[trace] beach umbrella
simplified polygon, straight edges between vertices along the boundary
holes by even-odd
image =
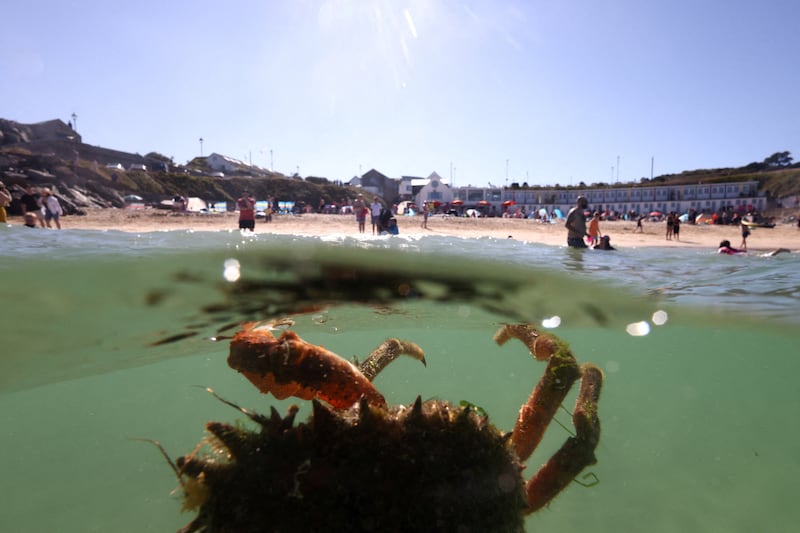
[[[505,200],[502,205],[507,207],[510,206],[516,205],[516,202],[513,200]]]
[[[491,203],[485,200],[482,200],[478,202],[478,205],[485,206],[491,205],[489,204]]]
[[[649,215],[651,217],[658,217],[662,216],[662,212],[658,211],[651,211]]]
[[[538,212],[540,216],[545,216],[548,214],[546,209],[544,208],[540,208]]]
[[[680,221],[684,223],[688,222],[689,216],[688,214],[682,214],[679,218]]]
[[[458,206],[463,205],[464,202],[463,201],[459,199],[456,199],[452,201],[451,204],[452,205]]]

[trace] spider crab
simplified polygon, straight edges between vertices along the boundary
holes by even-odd
[[[456,407],[439,400],[421,401],[419,395],[411,406],[389,407],[371,380],[396,357],[406,354],[425,363],[424,352],[414,343],[388,338],[358,367],[320,346],[309,344],[287,329],[277,338],[268,330],[248,324],[232,338],[228,363],[264,392],[281,399],[291,396],[313,400],[313,412],[306,423],[293,423],[298,407],[292,406],[284,418],[273,408],[270,416],[261,415],[224,400],[257,423],[259,431],[217,422],[207,423],[209,437],[194,452],[171,463],[183,487],[184,510],[198,510],[198,516],[181,531],[311,531],[328,530],[371,531],[524,531],[524,517],[546,505],[588,465],[594,464],[600,429],[597,407],[603,378],[601,370],[592,364],[578,365],[566,343],[551,334],[540,332],[528,325],[503,325],[494,337],[501,346],[513,337],[523,342],[537,360],[548,362],[546,370],[521,409],[513,433],[500,433],[480,410],[471,406]],[[575,434],[526,482],[522,475],[524,461],[531,455],[572,385],[580,378],[581,384],[573,414]],[[201,454],[198,450],[205,442],[213,451]]]

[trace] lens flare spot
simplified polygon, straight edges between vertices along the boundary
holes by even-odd
[[[657,310],[653,315],[651,320],[654,325],[659,326],[666,324],[668,320],[668,312],[661,310]]]
[[[646,321],[642,321],[629,324],[626,328],[627,333],[632,336],[647,336],[650,332],[650,326]]]
[[[546,318],[542,320],[542,327],[550,329],[556,328],[560,326],[561,322],[561,318],[558,316],[554,316],[552,317]]]
[[[234,259],[228,259],[224,262],[224,266],[223,275],[224,279],[229,282],[234,282],[238,280],[241,276],[240,269],[240,264],[238,260]]]

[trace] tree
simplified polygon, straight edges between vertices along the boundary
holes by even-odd
[[[777,152],[772,155],[768,157],[764,160],[764,164],[770,167],[785,167],[790,166],[793,160],[788,150],[783,152]]]
[[[145,158],[166,163],[172,163],[172,158],[169,158],[164,155],[157,152],[149,152],[144,156]]]

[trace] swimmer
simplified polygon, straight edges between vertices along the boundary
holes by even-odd
[[[616,250],[610,243],[610,237],[607,235],[603,235],[600,239],[598,243],[594,247],[594,249],[601,250]]]
[[[718,254],[735,255],[743,255],[748,253],[748,251],[739,249],[733,248],[728,240],[724,240],[720,242],[719,248],[717,252]],[[786,248],[778,248],[778,249],[762,254],[758,255],[764,257],[769,257],[777,255],[781,253],[790,253],[790,250]]]

